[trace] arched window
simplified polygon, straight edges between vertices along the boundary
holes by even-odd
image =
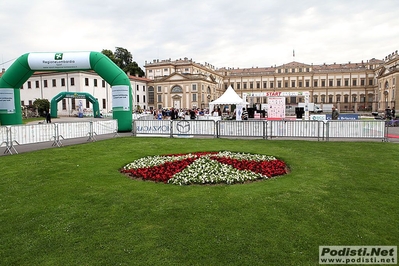
[[[182,88],[178,85],[176,85],[171,89],[171,93],[182,93],[183,92]]]

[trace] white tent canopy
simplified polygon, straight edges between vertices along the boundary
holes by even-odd
[[[250,103],[244,101],[234,90],[231,86],[229,86],[222,96],[221,96],[217,99],[209,103],[210,109],[211,112],[213,110],[215,105],[240,105],[244,106]]]

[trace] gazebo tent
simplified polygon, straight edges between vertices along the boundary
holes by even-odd
[[[229,86],[222,96],[221,96],[217,99],[209,103],[210,111],[213,111],[215,105],[238,105],[245,106],[250,103],[244,101],[234,90],[231,86]]]
[[[241,120],[241,116],[243,108],[244,107],[249,103],[244,101],[234,90],[230,85],[221,97],[209,103],[211,113],[214,109],[215,105],[236,105],[236,111],[235,109],[236,115],[236,120]]]

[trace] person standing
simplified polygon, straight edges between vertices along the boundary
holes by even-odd
[[[194,108],[190,110],[189,115],[190,113],[190,118],[191,120],[195,120],[196,118],[196,113],[194,109]]]
[[[242,116],[242,120],[248,120],[248,113],[246,109],[247,108],[243,108]]]
[[[46,114],[46,123],[51,123],[51,115],[49,110]]]
[[[335,106],[333,106],[332,109],[332,120],[338,120],[339,114],[339,112],[337,111]]]
[[[396,116],[395,107],[392,107],[391,111],[392,119],[395,120],[396,120]]]

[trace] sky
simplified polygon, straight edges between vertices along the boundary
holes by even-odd
[[[399,0],[301,0],[247,0],[243,1],[213,0],[145,0],[141,1],[111,0],[5,0],[0,3],[0,67],[7,69],[17,58],[26,53],[39,52],[101,51],[105,49],[113,51],[118,47],[126,48],[143,70],[146,61],[187,58],[201,64],[209,63],[216,68],[227,67],[242,68],[279,66],[293,61],[309,64],[329,64],[367,61],[373,58],[381,59],[399,49]]]

